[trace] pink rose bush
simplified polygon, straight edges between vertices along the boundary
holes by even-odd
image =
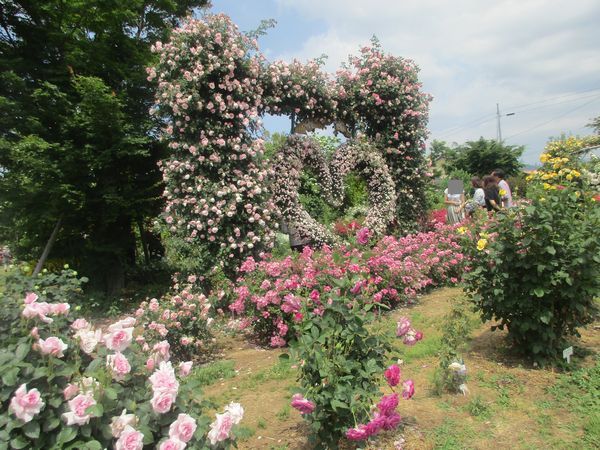
[[[86,319],[70,317],[71,308],[60,302],[56,308],[52,302],[40,301],[40,294],[29,292],[19,301],[8,296],[6,308],[15,307],[15,315],[22,323],[15,323],[6,339],[0,360],[0,369],[3,375],[0,386],[5,393],[0,399],[0,431],[15,442],[23,442],[24,448],[80,448],[83,443],[96,442],[99,447],[127,450],[141,450],[145,444],[152,443],[153,448],[176,449],[204,447],[210,441],[220,442],[223,448],[228,448],[231,439],[231,429],[242,421],[243,410],[239,404],[229,404],[215,431],[209,430],[208,421],[197,422],[207,404],[199,399],[200,394],[192,373],[193,361],[180,362],[177,372],[171,362],[170,344],[165,340],[149,345],[138,318],[128,317],[110,324],[104,329],[96,329]],[[46,305],[43,314],[22,314],[36,304]],[[152,360],[153,370],[148,370],[145,363]],[[168,435],[162,434],[169,423]],[[44,283],[42,277],[35,282]]]
[[[231,289],[229,309],[234,314],[236,326],[240,329],[250,328],[261,338],[275,347],[285,345],[295,324],[306,314],[312,317],[321,315],[323,306],[322,297],[337,291],[336,284],[350,275],[354,281],[351,290],[336,300],[351,303],[357,302],[364,307],[379,303],[391,306],[413,303],[420,294],[435,286],[457,284],[467,260],[461,252],[456,226],[439,226],[435,231],[408,235],[401,238],[390,236],[384,237],[371,248],[343,246],[332,248],[326,246],[317,251],[307,248],[297,256],[277,260],[266,254],[262,254],[260,259],[247,258],[241,265],[239,271],[240,275]],[[409,333],[410,323],[405,327],[399,325],[398,335],[405,336],[406,344],[413,344],[423,337],[415,332]]]
[[[176,275],[173,279],[173,288],[172,292],[160,299],[152,299],[141,303],[135,313],[138,321],[146,330],[143,341],[154,345],[165,341],[169,346],[169,350],[178,361],[210,355],[212,348],[212,335],[210,329],[210,319],[211,304],[209,300],[195,285],[197,278],[193,276],[188,277],[187,281],[180,280],[180,277]],[[154,346],[155,360],[152,365],[158,365],[163,358],[158,348]]]

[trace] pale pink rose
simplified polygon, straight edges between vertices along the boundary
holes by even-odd
[[[70,305],[67,303],[60,303],[56,304],[52,304],[50,305],[51,311],[52,314],[57,315],[67,315],[70,309]]]
[[[151,400],[151,405],[153,409],[156,413],[161,414],[167,413],[171,409],[172,405],[176,398],[176,393],[168,391],[155,391],[154,395]]]
[[[169,429],[169,437],[174,438],[185,443],[189,442],[192,438],[195,432],[197,427],[196,420],[190,416],[186,414],[179,414],[177,420],[172,423]]]
[[[231,403],[227,405],[225,409],[225,413],[230,415],[232,419],[234,424],[239,424],[243,418],[244,412],[244,410],[241,404],[232,402]]]
[[[75,336],[80,339],[80,347],[83,352],[89,355],[94,351],[96,347],[102,340],[102,334],[101,330],[82,329],[77,332]]]
[[[27,293],[25,298],[24,301],[25,304],[31,304],[36,302],[38,298],[37,294],[33,293],[34,292],[30,292],[28,293]]]
[[[22,384],[15,392],[15,393],[11,400],[9,407],[9,411],[15,414],[16,417],[26,423],[31,421],[35,415],[39,414],[44,405],[39,390],[34,388],[28,391],[27,390],[26,384]]]
[[[169,438],[161,443],[159,447],[159,450],[182,450],[186,448],[186,444],[183,442],[175,438]]]
[[[24,309],[22,313],[22,316],[28,319],[33,319],[37,317],[41,320],[46,323],[52,323],[54,320],[46,316],[51,313],[51,309],[50,305],[46,302],[42,302],[38,303],[37,302],[33,302],[29,304],[26,304]]]
[[[90,324],[84,319],[83,318],[79,318],[74,321],[70,326],[72,330],[78,331],[90,328]]]
[[[79,392],[79,388],[76,384],[70,383],[64,388],[63,393],[63,395],[65,400],[69,400],[76,396]]]
[[[104,341],[106,346],[109,350],[117,351],[121,352],[127,348],[128,348],[132,341],[133,337],[133,328],[122,328],[114,331],[104,337]]]
[[[137,425],[138,419],[135,414],[128,414],[125,408],[120,416],[116,416],[112,418],[111,423],[111,430],[113,438],[119,438],[124,430],[127,426],[134,427]]]
[[[61,416],[67,425],[77,425],[79,426],[87,424],[92,416],[85,412],[88,408],[96,404],[96,402],[91,394],[80,394],[68,402],[70,411],[65,413]]]
[[[177,393],[179,386],[179,384],[175,376],[175,373],[173,368],[171,362],[161,362],[158,368],[153,375],[149,377],[150,383],[151,381],[153,391],[162,391],[173,392]]]
[[[153,352],[155,352],[156,358],[156,362],[168,361],[170,358],[170,344],[165,340],[153,345]]]
[[[58,358],[62,358],[64,355],[64,351],[69,347],[60,338],[54,337],[50,337],[45,340],[40,338],[37,345],[41,353],[47,355],[51,355]]]
[[[34,339],[38,340],[40,337],[38,327],[35,327],[31,329],[30,334]]]
[[[154,360],[151,356],[146,362],[145,366],[147,370],[151,371],[154,370],[155,364]]]
[[[126,318],[119,321],[109,326],[108,329],[109,332],[114,332],[120,330],[131,328],[135,327],[136,323],[136,319],[132,317],[126,317]]]
[[[197,279],[196,275],[190,275],[188,278],[188,282],[190,283],[194,283],[198,280]]]
[[[126,375],[130,373],[131,369],[131,365],[125,356],[122,353],[118,352],[113,355],[107,355],[107,366],[110,370],[115,380],[120,381],[124,379]]]
[[[179,376],[184,377],[188,376],[191,370],[193,365],[193,361],[189,361],[185,362],[181,362],[179,365]]]
[[[130,426],[126,426],[122,432],[119,438],[115,444],[115,450],[143,450],[143,434]]]
[[[209,439],[212,445],[216,445],[217,443],[228,439],[231,431],[231,429],[234,424],[231,415],[226,413],[227,414],[216,414],[216,419],[210,426],[210,430],[207,436]]]

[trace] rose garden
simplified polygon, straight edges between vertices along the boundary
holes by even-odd
[[[167,288],[109,311],[94,305],[87,284],[93,281],[94,271],[81,272],[76,261],[65,261],[33,274],[30,260],[15,261],[2,275],[2,310],[0,314],[0,449],[142,449],[263,448],[267,449],[384,448],[490,448],[499,442],[512,448],[596,448],[600,443],[600,386],[598,301],[600,282],[600,208],[597,162],[582,158],[584,148],[597,144],[597,137],[550,140],[541,157],[542,167],[528,176],[515,198],[517,205],[490,216],[481,210],[459,224],[448,224],[428,199],[436,182],[425,148],[430,96],[423,92],[414,62],[387,53],[374,39],[334,74],[326,73],[320,61],[267,61],[252,34],[243,34],[226,15],[208,15],[200,19],[184,19],[165,40],[152,44],[153,64],[144,70],[155,99],[147,116],[160,124],[160,139],[166,149],[159,161],[162,211],[151,226],[164,243],[163,259],[172,262]],[[290,118],[293,132],[288,136],[265,134],[260,120],[267,114]],[[292,252],[282,225],[297,231],[309,244]],[[319,136],[318,129],[334,129],[336,137]],[[562,353],[571,346],[575,351],[567,362]]]

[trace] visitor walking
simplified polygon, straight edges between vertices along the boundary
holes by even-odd
[[[501,210],[501,199],[499,193],[499,188],[497,182],[497,178],[492,175],[488,175],[483,178],[483,187],[485,199],[485,206],[488,211],[497,211]]]
[[[512,208],[512,193],[509,185],[505,179],[505,172],[501,169],[495,169],[491,174],[499,180],[498,184],[500,197],[501,197],[502,205],[505,208]]]
[[[456,194],[450,194],[448,187],[444,191],[445,199],[445,203],[447,206],[447,224],[455,224],[461,222],[464,218],[464,208],[465,200],[464,191],[460,193]]]

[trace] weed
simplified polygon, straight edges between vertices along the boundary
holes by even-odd
[[[257,423],[257,427],[261,429],[265,429],[267,425],[267,424],[266,420],[263,417],[259,417]]]
[[[490,409],[488,405],[481,397],[477,395],[477,396],[473,397],[465,407],[469,414],[474,417],[478,417],[482,419],[487,419],[490,415]]]
[[[243,441],[247,440],[253,436],[254,436],[255,432],[256,431],[252,428],[247,426],[241,425],[235,429],[235,433],[234,431],[235,438],[239,441]]]
[[[276,413],[276,417],[282,421],[285,421],[288,417],[289,419],[291,409],[289,405],[285,405],[280,411]]]
[[[234,367],[235,365],[234,361],[228,360],[223,361],[218,361],[201,366],[193,372],[192,376],[200,383],[200,386],[205,386],[213,384],[221,380],[234,377],[236,374]]]

